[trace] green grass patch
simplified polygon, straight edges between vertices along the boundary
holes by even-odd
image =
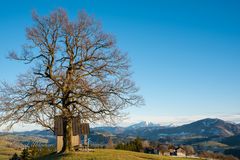
[[[170,157],[142,153],[136,152],[127,151],[119,150],[99,149],[97,149],[93,151],[95,152],[77,152],[68,154],[60,155],[52,154],[38,159],[43,160],[191,160],[190,158],[186,158]]]

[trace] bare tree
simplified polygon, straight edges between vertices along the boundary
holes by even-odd
[[[15,85],[11,85],[5,82],[0,87],[0,125],[8,123],[10,127],[19,122],[30,123],[36,123],[53,130],[53,120],[55,115],[61,115],[65,119],[64,124],[64,131],[62,152],[74,151],[71,141],[72,133],[72,117],[79,116],[83,121],[94,122],[101,121],[112,122],[117,117],[121,116],[122,110],[127,107],[142,104],[142,98],[135,94],[138,90],[131,78],[131,74],[129,70],[129,61],[127,55],[122,53],[116,46],[116,42],[112,36],[103,32],[99,23],[85,13],[80,12],[76,21],[70,21],[65,11],[60,9],[47,16],[42,17],[33,12],[34,26],[26,29],[28,42],[23,48],[23,52],[19,54],[13,52],[9,53],[9,58],[15,60],[22,61],[31,66],[28,72],[19,76]]]

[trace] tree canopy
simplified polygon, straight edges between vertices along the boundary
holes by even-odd
[[[17,81],[14,85],[4,82],[0,85],[0,125],[7,124],[11,127],[18,122],[31,123],[36,123],[53,130],[53,121],[55,115],[60,115],[64,117],[67,123],[65,128],[71,124],[71,118],[78,115],[82,121],[89,122],[105,121],[112,122],[115,118],[120,116],[124,108],[141,104],[143,101],[142,97],[137,94],[138,89],[131,78],[131,73],[129,69],[130,64],[127,54],[123,53],[117,48],[115,39],[112,35],[104,32],[101,27],[100,23],[84,12],[80,12],[76,20],[72,21],[68,18],[67,14],[63,9],[59,9],[46,16],[39,16],[34,11],[33,16],[34,25],[26,29],[27,42],[23,47],[22,53],[17,53],[13,52],[9,53],[9,58],[13,60],[21,61],[31,66],[27,73],[18,76]],[[71,134],[67,129],[65,134]]]

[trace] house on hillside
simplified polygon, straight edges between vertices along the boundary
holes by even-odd
[[[186,151],[182,148],[180,147],[174,148],[173,147],[166,150],[161,149],[163,150],[159,150],[159,155],[162,156],[172,156],[185,157],[186,155]]]
[[[174,149],[172,148],[170,149],[169,150],[170,156],[177,156],[177,153],[175,147]]]
[[[186,157],[186,151],[183,149],[179,147],[179,148],[176,149],[176,156],[181,157]]]
[[[170,152],[169,151],[165,151],[163,152],[159,152],[159,155],[162,156],[170,156]]]

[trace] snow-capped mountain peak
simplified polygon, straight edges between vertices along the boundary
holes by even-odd
[[[131,125],[128,127],[127,128],[131,129],[135,129],[145,127],[153,127],[160,126],[160,124],[156,124],[151,122],[144,121]]]

